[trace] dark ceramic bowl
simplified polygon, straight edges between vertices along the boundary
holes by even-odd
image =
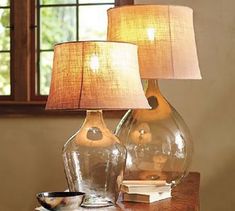
[[[42,193],[38,193],[36,196],[40,204],[45,208],[52,211],[56,211],[64,209],[75,209],[79,207],[82,202],[85,193],[79,192],[44,192]]]

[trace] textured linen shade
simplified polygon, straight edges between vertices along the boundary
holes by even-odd
[[[124,41],[133,43],[138,45],[139,62],[141,78],[146,79],[200,79],[201,77],[199,68],[195,41],[193,23],[193,12],[191,8],[181,6],[159,5],[135,5],[133,6],[128,6],[116,7],[108,10],[108,40],[113,41]]]
[[[46,109],[87,109],[103,109],[101,110],[109,109],[150,108],[145,97],[140,80],[137,51],[137,46],[133,44],[117,42],[93,41],[85,41],[83,42],[69,42],[56,45],[54,49],[54,57],[51,83],[49,96],[47,102]]]

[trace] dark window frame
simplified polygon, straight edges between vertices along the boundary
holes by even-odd
[[[43,95],[36,95],[37,83],[36,78],[38,78],[38,74],[36,70],[37,66],[36,61],[37,57],[35,48],[36,48],[37,39],[35,30],[36,26],[36,6],[37,0],[24,0],[20,1],[16,0],[10,0],[10,28],[11,44],[10,49],[11,53],[10,66],[11,95],[5,96],[0,96],[0,115],[56,115],[60,114],[67,115],[74,115],[74,112],[63,112],[65,111],[57,112],[45,111],[45,107],[47,96]],[[115,0],[115,6],[119,6],[129,4],[134,4],[134,0]],[[111,117],[117,117],[123,114],[123,110],[118,112],[109,112]]]

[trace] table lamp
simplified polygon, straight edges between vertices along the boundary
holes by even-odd
[[[144,179],[165,180],[173,186],[180,182],[182,178],[186,175],[191,161],[193,148],[190,133],[185,123],[181,117],[162,95],[159,89],[157,79],[201,79],[198,61],[194,34],[193,21],[193,12],[190,8],[181,6],[159,5],[136,5],[130,6],[116,7],[108,10],[108,40],[130,42],[138,45],[138,53],[141,78],[146,79],[145,84],[145,93],[151,108],[150,110],[140,110],[128,111],[117,127],[116,134],[125,145],[128,153],[124,179]]]
[[[70,191],[86,192],[86,196],[82,205],[86,207],[99,207],[111,205],[115,203],[118,195],[120,185],[122,181],[126,158],[126,150],[119,140],[106,126],[103,120],[102,114],[102,110],[132,109],[149,108],[148,102],[143,91],[139,74],[138,58],[137,53],[137,46],[133,44],[117,42],[93,41],[83,41],[79,42],[69,42],[56,45],[54,49],[54,55],[52,75],[50,91],[45,109],[87,110],[86,118],[80,130],[68,140],[63,149],[63,156],[65,172]]]

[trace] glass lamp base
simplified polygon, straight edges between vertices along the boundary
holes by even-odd
[[[119,141],[117,137],[109,131],[103,120],[101,111],[87,111],[87,117],[82,127],[65,145],[63,149],[63,157],[66,176],[70,192],[71,191],[85,192],[85,201],[81,204],[85,207],[100,207],[114,205],[118,197],[120,186],[122,182],[126,158],[126,149]]]
[[[84,198],[82,203],[81,206],[87,208],[98,208],[103,207],[112,206],[115,204],[111,201],[108,200],[110,199],[106,199],[101,196],[100,197],[96,195],[86,195]]]
[[[191,137],[188,128],[183,120],[176,110],[168,103],[166,99],[162,96],[158,87],[157,81],[149,80],[147,85],[146,96],[152,109],[146,110],[129,110],[120,122],[115,132],[117,136],[126,147],[127,149],[127,159],[124,177],[125,180],[129,179],[134,180],[163,180],[172,185],[172,186],[178,184],[184,176],[187,175],[192,156],[193,147]]]

